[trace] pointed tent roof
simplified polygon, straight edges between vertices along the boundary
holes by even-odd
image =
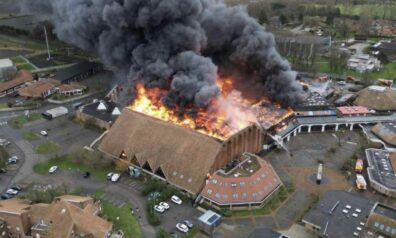
[[[177,125],[144,115],[127,108],[125,108],[99,146],[99,150],[118,158],[121,152],[125,151],[129,158],[135,156],[142,167],[147,162],[154,173],[160,167],[168,182],[180,187],[196,195],[202,188],[208,172],[211,173],[217,161],[217,157],[222,150],[223,142],[211,137]]]
[[[121,113],[118,107],[115,107],[112,112],[112,115],[120,115]]]
[[[102,101],[101,101],[98,106],[97,109],[98,110],[107,110],[107,108],[104,102]]]

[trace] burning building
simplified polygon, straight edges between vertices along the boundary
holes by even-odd
[[[112,127],[99,146],[99,150],[112,156],[126,161],[145,170],[194,195],[200,192],[208,175],[225,166],[233,160],[240,157],[244,151],[257,152],[261,150],[264,132],[258,125],[252,124],[223,139],[180,126],[172,122],[166,121],[134,111],[129,108],[125,108],[118,119]]]

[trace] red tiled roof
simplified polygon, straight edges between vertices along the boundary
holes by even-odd
[[[369,114],[370,112],[368,108],[363,106],[346,106],[342,107],[337,107],[338,110],[341,114],[346,115],[364,114]]]
[[[241,176],[237,177],[231,176],[224,176],[219,174],[220,172],[215,173],[207,182],[201,193],[202,196],[211,201],[219,205],[243,204],[254,203],[261,203],[282,184],[282,183],[275,171],[269,163],[263,159],[252,154],[250,160],[257,160],[258,165],[261,167],[249,176]]]
[[[61,92],[66,92],[76,90],[82,89],[81,90],[86,88],[86,86],[75,83],[71,83],[69,84],[63,84],[58,87],[59,91],[59,92],[63,93]]]
[[[52,89],[60,85],[60,82],[56,80],[52,79],[44,79],[34,83],[31,85],[21,89],[18,91],[19,95],[25,97],[30,97],[32,98],[37,97],[41,97],[43,93]]]
[[[2,92],[13,88],[21,85],[27,82],[29,82],[33,80],[32,74],[28,71],[24,70],[21,70],[16,76],[14,79],[1,83],[0,84],[0,92]]]

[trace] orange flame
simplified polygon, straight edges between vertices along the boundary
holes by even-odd
[[[242,97],[241,93],[233,89],[232,79],[226,78],[216,81],[221,91],[221,95],[217,99],[212,101],[208,107],[196,109],[188,108],[184,109],[188,113],[179,113],[178,105],[174,108],[169,108],[162,102],[161,98],[166,95],[167,91],[159,88],[145,88],[143,84],[137,84],[136,87],[137,96],[133,103],[128,108],[133,110],[161,120],[171,122],[185,128],[189,128],[201,133],[221,140],[225,140],[237,132],[253,123],[268,123],[272,125],[276,123],[284,118],[284,111],[280,112],[280,105],[276,105],[275,108],[266,109],[265,107],[257,106],[252,106],[253,102],[247,100]]]

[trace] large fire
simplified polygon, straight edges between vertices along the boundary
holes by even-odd
[[[136,86],[136,97],[134,101],[128,108],[155,118],[165,121],[171,122],[185,128],[189,128],[201,133],[221,140],[225,140],[237,132],[253,123],[259,123],[265,128],[278,123],[290,114],[293,111],[281,109],[277,104],[271,104],[265,99],[257,103],[247,100],[242,97],[241,93],[233,89],[232,79],[222,79],[218,81],[218,85],[221,91],[221,95],[215,100],[213,100],[207,108],[197,108],[190,106],[181,108],[177,105],[172,108],[167,107],[161,99],[166,95],[167,91],[159,88],[147,88],[142,84],[138,83]]]

